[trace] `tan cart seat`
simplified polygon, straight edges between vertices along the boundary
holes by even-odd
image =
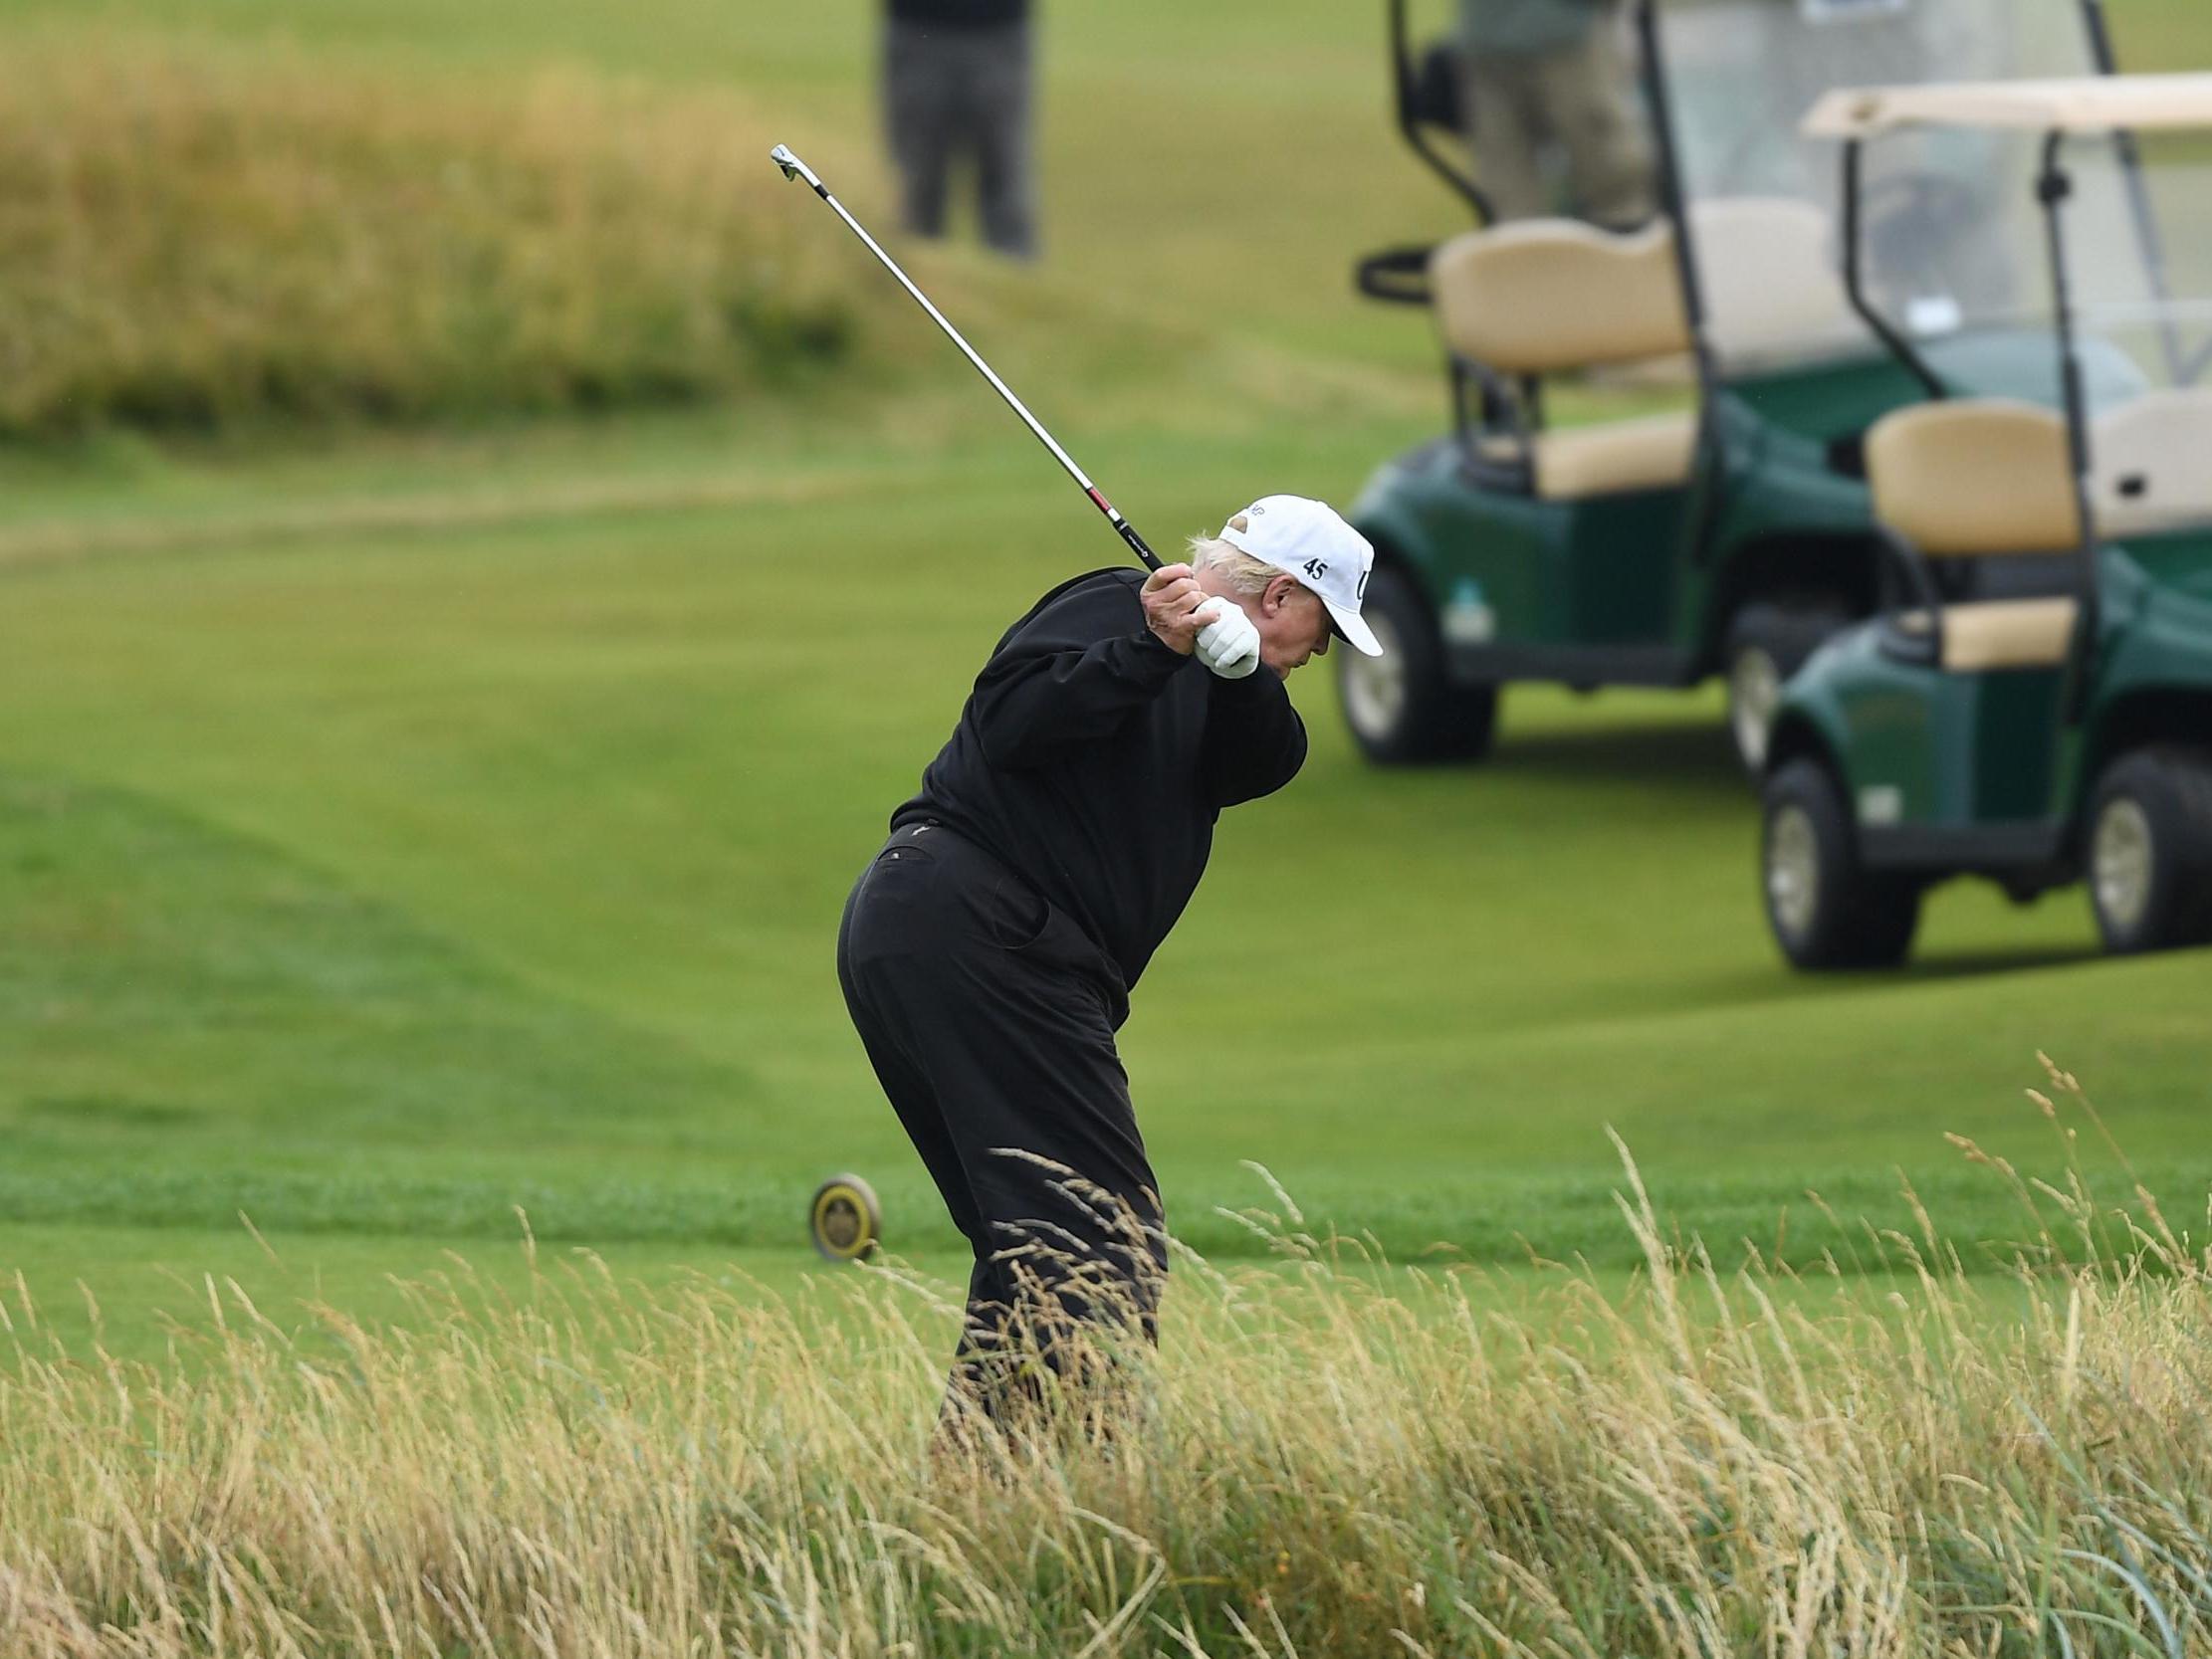
[[[1686,483],[1692,471],[1696,430],[1695,413],[1686,411],[1583,427],[1548,430],[1534,440],[1534,492],[1545,500],[1571,500],[1613,493],[1677,487]]]
[[[1942,607],[1943,649],[1941,667],[1948,672],[1978,672],[2006,669],[2062,666],[2067,659],[2080,611],[2078,601],[2064,597],[1966,603]],[[1925,633],[1927,626],[1926,611],[1908,613],[1898,620],[1906,632]]]
[[[1441,331],[1452,352],[1508,375],[1541,374],[1671,355],[1690,349],[1671,227],[1662,221],[1633,234],[1612,233],[1571,219],[1538,219],[1513,222],[1463,234],[1440,245],[1430,257],[1430,280]]]
[[[1601,424],[1548,430],[1534,435],[1531,444],[1534,465],[1533,492],[1540,500],[1564,501],[1608,494],[1678,487],[1687,483],[1693,466],[1696,430],[1695,413],[1686,411]],[[1523,452],[1517,440],[1494,433],[1480,440],[1484,458],[1505,465],[1520,461]]]
[[[1454,354],[1505,374],[1534,375],[1674,356],[1689,349],[1671,227],[1663,222],[1624,236],[1569,219],[1516,221],[1453,238],[1431,256],[1431,278],[1440,329]],[[1531,441],[1534,494],[1555,501],[1678,486],[1688,479],[1693,461],[1695,416],[1687,412],[1540,432]],[[1493,435],[1483,440],[1484,453],[1497,460],[1519,459],[1513,442]]]
[[[1851,307],[1840,272],[1841,246],[1825,211],[1797,197],[1712,197],[1693,204],[1690,211],[1709,343],[1725,363],[1867,349],[1871,332]]]
[[[2091,438],[2095,514],[2101,532],[2122,536],[2212,522],[2212,391],[2193,389],[2154,391],[2099,416]]]
[[[1866,465],[1876,516],[1929,558],[2078,551],[2084,539],[2065,421],[2046,407],[1999,399],[1951,399],[1919,404],[1884,415],[1867,434]]]
[[[1956,399],[1917,405],[1886,415],[1870,430],[1865,451],[1876,516],[1927,558],[1946,558],[2014,554],[2073,555],[2082,547],[2081,518],[2065,421],[2048,408],[1998,399]],[[2060,597],[1971,602],[1942,607],[1942,669],[1957,673],[2058,666],[2066,662],[2081,610],[2077,599]],[[1898,618],[1906,632],[1927,632],[1928,615],[1923,609]]]

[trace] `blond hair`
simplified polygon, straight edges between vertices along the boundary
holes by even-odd
[[[1189,561],[1196,570],[1217,569],[1233,591],[1245,594],[1260,594],[1274,577],[1288,573],[1243,551],[1217,536],[1196,535],[1189,539]],[[1240,532],[1249,527],[1245,516],[1240,514],[1230,519],[1228,526]]]

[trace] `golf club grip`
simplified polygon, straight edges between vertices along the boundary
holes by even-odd
[[[1148,571],[1156,571],[1161,568],[1161,562],[1133,525],[1126,520],[1096,487],[1084,480],[1082,486],[1086,495],[1099,510],[1138,557]]]
[[[1115,526],[1125,541],[1136,554],[1149,572],[1161,569],[1161,562],[1134,527],[1125,520],[1117,520]]]

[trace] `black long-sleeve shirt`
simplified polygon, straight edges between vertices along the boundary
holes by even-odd
[[[1264,667],[1239,680],[1222,680],[1148,632],[1139,596],[1143,572],[1114,567],[1080,576],[1047,594],[1001,638],[977,682],[951,738],[925,772],[920,791],[893,815],[894,828],[932,818],[978,844],[1075,918],[1132,986],[1188,903],[1204,871],[1219,810],[1278,790],[1296,774],[1306,754],[1306,732],[1279,677]]]

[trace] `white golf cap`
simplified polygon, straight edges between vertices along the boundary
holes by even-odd
[[[1219,538],[1249,555],[1293,575],[1323,601],[1336,631],[1364,655],[1381,656],[1383,648],[1359,613],[1375,555],[1371,543],[1323,502],[1291,495],[1270,495],[1230,518]]]

